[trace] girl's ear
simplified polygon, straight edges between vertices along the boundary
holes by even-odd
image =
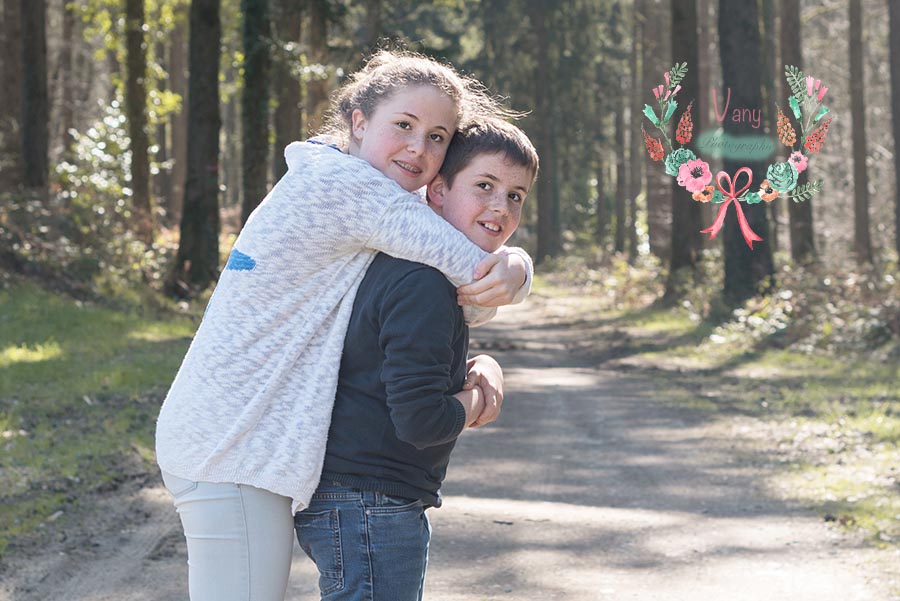
[[[351,114],[351,138],[358,143],[361,142],[367,127],[367,119],[361,110],[357,108]]]
[[[446,190],[446,183],[443,177],[439,173],[427,186],[427,196],[429,205],[440,214],[441,210],[443,209]]]

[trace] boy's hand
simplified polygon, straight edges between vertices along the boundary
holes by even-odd
[[[504,381],[501,366],[490,355],[479,355],[468,360],[467,365],[468,372],[466,380],[463,386],[463,390],[470,390],[476,387],[481,389],[484,399],[484,409],[470,426],[475,427],[484,425],[496,420],[500,413],[504,397],[503,393]]]
[[[479,263],[474,274],[475,281],[457,288],[459,305],[476,305],[484,307],[496,307],[510,304],[520,289],[525,283],[528,275],[528,270],[524,259],[516,253],[501,252],[497,254],[490,254]]]

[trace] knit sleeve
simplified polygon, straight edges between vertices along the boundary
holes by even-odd
[[[436,270],[419,268],[404,277],[384,295],[379,317],[380,324],[379,341],[384,357],[381,375],[385,388],[390,415],[399,439],[420,449],[447,443],[458,437],[465,424],[465,411],[461,403],[452,395],[454,385],[450,367],[461,359],[454,353],[465,353],[465,345],[457,343],[464,327],[453,289]]]
[[[383,214],[366,244],[369,248],[403,259],[425,264],[439,270],[456,286],[471,282],[477,265],[488,253],[480,248],[426,205],[416,200],[414,196],[408,195],[393,201]]]

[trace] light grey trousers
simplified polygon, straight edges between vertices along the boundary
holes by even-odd
[[[227,483],[194,482],[163,472],[164,483],[174,498],[174,503],[182,523],[187,543],[189,574],[190,601],[283,601],[287,587],[293,544],[293,519],[290,499],[252,486]]]

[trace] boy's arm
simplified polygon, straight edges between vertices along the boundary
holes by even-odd
[[[389,411],[399,439],[421,449],[454,441],[466,426],[482,412],[480,390],[463,391],[456,396],[450,393],[454,385],[451,371],[454,364],[466,359],[455,355],[460,351],[458,339],[464,324],[455,300],[455,292],[437,271],[421,268],[406,275],[386,292],[379,313],[379,344],[384,354],[381,378],[385,386]]]
[[[495,359],[488,355],[482,354],[469,359],[467,363],[467,377],[462,389],[466,390],[478,388],[484,398],[482,411],[474,420],[470,421],[468,425],[475,427],[484,425],[496,420],[501,410],[504,397],[504,381],[502,369]]]

